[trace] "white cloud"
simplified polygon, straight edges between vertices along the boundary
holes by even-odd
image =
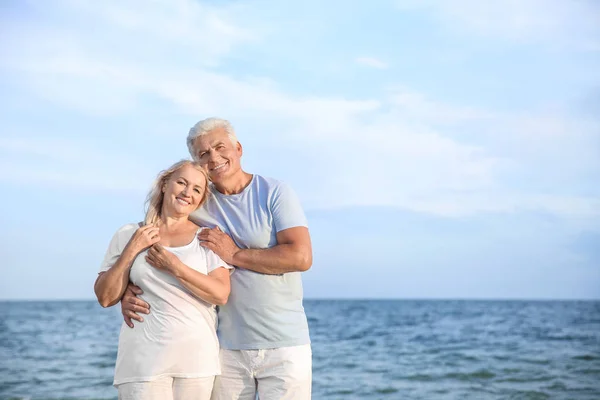
[[[425,9],[431,12],[439,19],[456,29],[468,32],[475,32],[482,35],[499,37],[528,42],[546,42],[554,45],[574,47],[580,50],[592,51],[600,46],[600,8],[595,0],[568,1],[554,0],[510,0],[488,1],[466,0],[442,1],[430,0],[401,0],[396,2],[397,6],[401,9]]]
[[[99,151],[97,144],[90,142],[67,140],[56,138],[23,138],[5,137],[0,139],[0,153],[2,157],[0,164],[0,181],[16,184],[39,185],[53,187],[63,187],[71,189],[96,192],[115,191],[140,194],[146,192],[157,171],[152,164],[131,157],[114,150],[110,153]]]
[[[122,36],[123,48],[133,48],[133,54],[108,49],[97,43],[97,36],[84,34],[75,38],[59,29],[27,27],[11,49],[10,63],[4,65],[16,79],[46,101],[86,114],[112,116],[134,112],[143,113],[152,121],[154,109],[170,108],[179,115],[194,119],[210,115],[229,117],[238,128],[241,140],[272,145],[283,164],[277,167],[277,173],[292,178],[310,207],[321,208],[357,205],[385,205],[444,215],[461,215],[485,212],[510,212],[521,209],[540,210],[562,215],[598,215],[598,198],[564,192],[559,194],[511,186],[510,179],[525,173],[541,180],[549,170],[561,168],[547,163],[545,157],[562,155],[567,148],[569,161],[580,156],[576,151],[591,151],[585,145],[597,128],[577,125],[578,141],[567,135],[575,125],[569,116],[506,116],[473,107],[450,105],[402,88],[393,88],[382,98],[349,99],[331,96],[304,96],[288,94],[275,82],[261,77],[234,77],[211,68],[222,61],[234,47],[243,43],[247,36],[217,8],[204,17],[203,8],[194,2],[180,1],[172,12],[163,9],[164,3],[158,2],[158,9],[128,2],[124,13],[111,11],[115,3],[75,3],[87,23],[100,24],[107,32],[114,28],[138,32],[140,37]],[[48,152],[63,166],[38,171],[40,178],[67,185],[76,184],[88,175],[106,189],[131,187],[129,176],[111,180],[117,172],[104,168],[113,162],[107,158],[84,164],[73,180],[67,166],[81,162],[74,154],[87,154],[91,145],[83,143],[80,148],[66,153],[61,145]],[[7,146],[33,156],[52,148],[51,142],[32,148],[29,142],[3,142]],[[597,173],[596,164],[589,156],[579,166],[562,177],[565,182],[584,173]],[[150,165],[131,170],[136,182],[148,182]],[[210,31],[195,30],[194,18],[208,26]],[[261,155],[257,163],[265,166],[275,161]],[[173,132],[173,140],[183,141],[186,132]],[[152,46],[146,47],[145,34],[157,39]],[[181,31],[162,32],[180,22]],[[32,178],[37,171],[25,168],[22,173]],[[41,51],[33,51],[35,43],[43,43]],[[143,10],[139,15],[130,15],[135,8]],[[11,179],[12,175],[4,174],[1,179]],[[217,17],[218,23],[204,20]],[[44,41],[51,29],[51,40]]]
[[[355,62],[358,64],[377,69],[385,69],[389,68],[389,65],[383,61],[380,60],[376,58],[368,57],[360,57],[355,59]]]

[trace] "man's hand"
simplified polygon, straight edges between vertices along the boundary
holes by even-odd
[[[133,284],[129,283],[121,300],[121,310],[125,323],[132,329],[134,326],[132,319],[143,322],[143,318],[139,315],[137,313],[149,314],[150,308],[149,304],[142,300],[136,297],[144,292],[141,289]]]
[[[211,250],[219,256],[224,261],[229,264],[234,265],[233,260],[236,254],[240,249],[231,238],[230,236],[224,233],[217,227],[213,229],[206,228],[202,229],[198,235],[198,239],[200,240],[200,245]]]

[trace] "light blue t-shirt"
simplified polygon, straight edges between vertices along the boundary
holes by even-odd
[[[302,302],[303,291],[300,271],[274,275],[262,274],[238,267],[231,276],[231,292],[227,304],[219,308],[218,337],[222,348],[234,350],[266,349],[301,345],[310,343],[307,321]],[[239,248],[265,249],[277,245],[276,232],[294,227],[307,226],[306,218],[298,198],[293,190],[285,183],[258,175],[254,175],[249,185],[240,194],[226,195],[219,192],[211,185],[211,195],[205,205],[190,216],[194,222],[202,226],[213,227],[217,226],[232,237]]]

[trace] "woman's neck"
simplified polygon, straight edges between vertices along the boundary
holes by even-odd
[[[168,230],[176,230],[177,228],[185,226],[191,223],[188,218],[188,215],[170,215],[164,212],[160,219],[159,226]]]

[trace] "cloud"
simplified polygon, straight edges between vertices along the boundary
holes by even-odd
[[[402,0],[396,3],[401,10],[424,9],[454,29],[465,32],[474,32],[482,35],[526,42],[544,42],[549,44],[574,48],[586,51],[597,51],[600,44],[600,10],[597,3],[592,0],[573,1],[549,0],[509,0],[486,2],[474,0],[457,0],[449,2],[431,0],[415,1]]]
[[[389,65],[386,63],[376,58],[368,57],[360,57],[355,59],[355,61],[357,64],[377,69],[388,69]]]
[[[0,154],[2,158],[0,165],[0,181],[15,184],[22,184],[73,189],[78,191],[134,193],[138,194],[146,192],[157,170],[141,160],[136,160],[113,149],[109,151],[99,151],[98,144],[91,142],[45,138],[23,138],[5,137],[0,139]]]
[[[229,56],[233,49],[245,43],[246,31],[238,26],[234,11],[209,8],[208,17],[201,12],[206,9],[193,2],[180,1],[172,12],[163,10],[164,3],[158,1],[157,8],[143,6],[140,15],[130,15],[139,3],[127,3],[124,13],[114,11],[115,4],[61,3],[72,13],[85,16],[81,20],[98,25],[121,39],[120,47],[133,49],[131,54],[125,51],[109,51],[93,33],[75,36],[56,27],[13,26],[21,35],[14,43],[5,69],[32,94],[69,112],[112,118],[137,113],[158,124],[165,122],[152,117],[155,111],[171,110],[174,115],[194,121],[204,116],[217,115],[232,118],[242,142],[251,138],[258,148],[272,149],[268,158],[255,156],[254,164],[263,169],[280,162],[276,172],[293,181],[310,208],[335,208],[360,205],[390,206],[447,216],[460,216],[478,213],[540,210],[571,217],[598,216],[598,202],[593,193],[570,193],[566,185],[561,192],[555,188],[512,184],[521,176],[528,176],[532,182],[543,181],[550,171],[565,184],[586,175],[598,176],[598,163],[591,146],[598,132],[597,124],[576,122],[577,118],[559,114],[507,115],[467,105],[450,104],[402,86],[392,86],[380,96],[367,96],[303,95],[286,92],[277,81],[251,74],[235,75],[213,68]],[[87,171],[108,189],[129,186],[129,180],[111,184],[90,166]],[[207,17],[220,21],[206,24],[208,31],[198,31],[184,10],[189,10],[201,23]],[[565,167],[548,160],[563,156],[578,163],[577,168]],[[40,171],[40,177],[58,182],[62,172]],[[176,130],[172,136],[183,143],[185,132]],[[157,38],[152,47],[146,45],[145,34]],[[182,31],[163,31],[180,22]],[[35,43],[43,43],[41,51],[33,51]],[[139,172],[140,181],[147,182],[145,172]],[[108,165],[110,160],[97,160],[97,165]],[[123,32],[133,32],[140,35],[126,36]],[[76,150],[89,154],[89,148]],[[248,38],[261,37],[250,32]]]

